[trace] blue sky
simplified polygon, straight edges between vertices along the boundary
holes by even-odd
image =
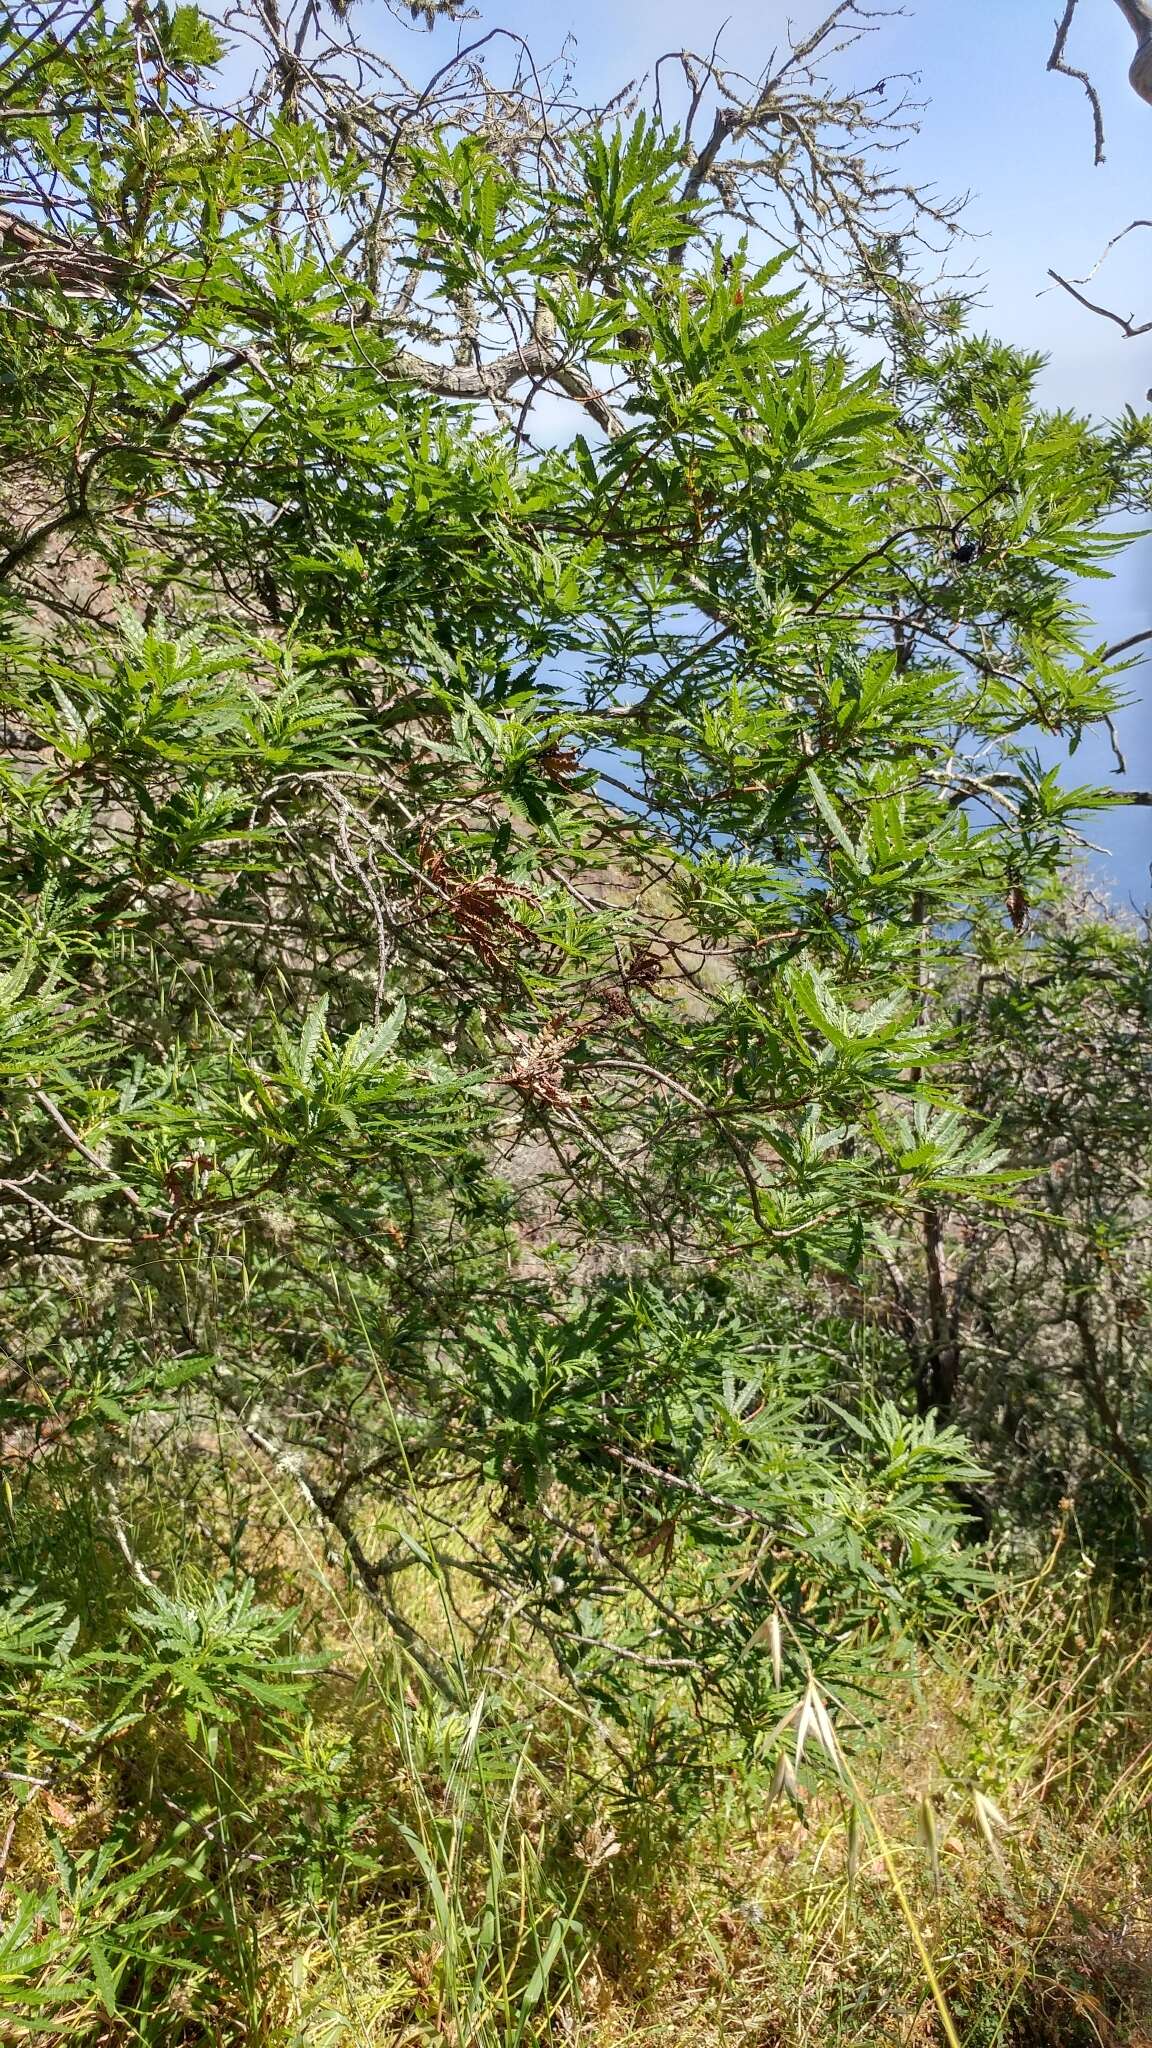
[[[1106,123],[1107,161],[1094,167],[1091,114],[1079,85],[1045,71],[1058,0],[909,0],[902,17],[885,21],[849,61],[859,77],[899,71],[918,74],[916,97],[928,102],[907,159],[910,173],[945,195],[970,193],[968,256],[983,285],[984,308],[979,325],[1050,357],[1042,388],[1047,401],[1107,417],[1129,403],[1143,408],[1152,379],[1152,333],[1129,341],[1107,322],[1081,309],[1046,276],[1050,267],[1078,279],[1095,265],[1110,238],[1137,216],[1152,217],[1152,108],[1138,100],[1126,82],[1135,41],[1114,0],[1081,0],[1067,56],[1090,72],[1100,89]],[[768,0],[479,0],[480,20],[464,28],[464,40],[496,24],[519,30],[542,59],[555,55],[572,38],[581,97],[604,98],[670,48],[708,49],[720,31],[720,53],[741,70],[757,73],[788,31],[809,29],[828,12],[832,0],[796,0],[787,8]],[[1152,811],[1126,810],[1093,819],[1092,834],[1110,851],[1093,865],[1120,893],[1144,902],[1151,896]],[[1130,550],[1111,584],[1092,584],[1085,594],[1102,636],[1111,641],[1152,626],[1152,540]],[[1135,233],[1106,261],[1088,291],[1125,315],[1152,320],[1152,229]],[[1122,715],[1119,726],[1131,786],[1152,787],[1152,661],[1128,686],[1143,697]],[[396,26],[377,5],[371,29],[414,79],[428,75],[460,31],[441,26],[432,37]],[[1074,780],[1106,779],[1113,765],[1107,743],[1087,743],[1074,762]]]

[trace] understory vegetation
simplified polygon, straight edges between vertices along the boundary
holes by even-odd
[[[1152,492],[1152,420],[1056,414],[1036,395],[1042,361],[988,339],[948,266],[956,212],[905,184],[896,151],[913,118],[896,80],[868,73],[883,23],[850,0],[754,81],[682,52],[599,108],[564,66],[437,0],[421,84],[401,75],[420,38],[325,7],[59,4],[11,9],[0,54],[0,1261],[0,2041],[177,2044],[912,2044],[1060,2048],[1152,2040],[1152,1713],[1146,1573],[1152,1545],[1152,933],[1093,889],[1088,855],[1127,786],[1073,786],[1076,748],[1135,688],[1143,638],[1103,645],[1083,595],[1143,530]]]

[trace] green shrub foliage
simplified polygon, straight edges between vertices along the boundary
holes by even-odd
[[[660,1772],[742,1741],[756,1750],[808,1685],[866,1679],[892,1630],[921,1626],[969,1581],[960,1536],[976,1468],[947,1420],[937,1327],[920,1412],[870,1364],[859,1287],[927,1217],[1003,1214],[1027,1165],[997,1134],[998,1092],[966,1109],[951,998],[972,957],[1017,958],[1067,856],[1075,817],[1109,800],[1050,771],[1037,735],[1076,740],[1118,701],[1117,665],[1093,639],[1078,592],[1125,544],[1114,514],[1139,499],[1147,436],[1132,418],[1105,430],[1036,404],[1037,361],[964,331],[960,306],[916,290],[865,214],[835,291],[811,289],[811,242],[774,254],[759,211],[772,134],[789,178],[788,82],[693,143],[668,95],[597,116],[499,42],[412,92],[312,9],[289,35],[273,9],[80,8],[13,11],[3,60],[0,489],[3,1404],[11,1455],[9,1661],[23,1713],[66,1678],[85,1695],[83,1757],[147,1714],[245,1783],[244,1728],[301,1714],[312,1679],[251,1588],[271,1564],[248,1536],[270,1501],[372,1605],[416,1686],[451,1702],[520,1635]],[[61,1920],[18,1919],[7,1941],[69,1942],[107,2012],[122,1966],[80,1904]],[[107,1843],[59,1875],[65,1893],[143,1880]],[[177,1877],[139,1922],[134,1981],[171,1939]],[[67,1585],[58,1533],[74,1524],[83,1583]],[[999,994],[992,1027],[1010,1059],[1016,1013]],[[27,1777],[57,1768],[38,1720]]]

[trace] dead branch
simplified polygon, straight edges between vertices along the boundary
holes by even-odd
[[[1095,164],[1102,164],[1105,156],[1105,134],[1102,106],[1096,89],[1088,73],[1081,68],[1067,63],[1065,56],[1067,41],[1079,0],[1067,0],[1064,13],[1057,27],[1054,42],[1047,61],[1047,69],[1073,79],[1081,84],[1088,99],[1092,114],[1094,129]]]
[[[1090,299],[1054,269],[1049,269],[1048,274],[1056,284],[1066,291],[1081,305],[1086,309],[1118,326],[1126,338],[1136,338],[1152,330],[1152,321],[1136,324],[1133,316],[1121,316],[1109,308]]]

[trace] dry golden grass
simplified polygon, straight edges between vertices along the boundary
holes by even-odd
[[[808,1714],[794,1796],[773,1796],[774,1759],[717,1773],[705,1800],[636,1792],[596,1730],[509,1635],[469,1703],[451,1708],[418,1683],[366,1602],[345,1583],[292,1502],[265,1486],[263,1523],[253,1494],[249,1539],[269,1596],[305,1603],[307,1626],[335,1659],[295,1758],[240,1756],[248,1792],[267,1815],[239,1869],[231,1947],[218,1943],[223,1899],[200,1896],[180,1940],[203,1949],[194,1971],[157,1987],[151,2021],[111,2017],[81,1991],[35,2039],[150,2048],[528,2048],[542,2042],[612,2048],[1152,2048],[1152,1727],[1148,1619],[1056,1551],[1042,1574],[959,1613],[944,1639],[906,1655],[863,1720],[842,1702]],[[143,1839],[158,1840],[191,1799],[182,1723],[140,1729],[75,1786],[62,1785],[27,1809],[12,1842],[7,1898],[51,1885],[53,1836],[75,1853],[99,1846],[131,1807]],[[288,1824],[319,1843],[338,1805],[347,1817],[305,1894],[276,1836]],[[18,1982],[5,1993],[0,1957],[0,2043],[28,2040]],[[420,1626],[450,1652],[450,1611],[429,1587]],[[803,1710],[786,1736],[794,1759]]]
[[[495,1968],[465,2014],[444,1938],[420,1886],[293,1943],[271,1940],[267,2043],[323,2048],[344,2040],[386,2048],[442,2040],[477,2048],[541,2039],[600,2048],[835,2048],[960,2044],[966,2048],[1151,2048],[1152,2031],[1152,1710],[1141,1631],[1091,1591],[1063,1584],[997,1600],[959,1624],[947,1649],[894,1675],[873,1726],[845,1734],[847,1782],[810,1746],[799,1800],[770,1801],[768,1775],[734,1774],[690,1832],[650,1812],[636,1816],[620,1783],[591,1799],[576,1750],[546,1796],[527,1773],[514,1820],[531,1850],[503,1861],[504,1915],[527,1953],[525,1931],[549,1887],[584,1866],[569,1971],[525,2028],[510,2027]],[[481,1828],[470,1833],[450,1909],[473,1929],[491,1843]],[[454,1802],[417,1771],[407,1785],[445,1820]],[[582,1817],[579,1843],[565,1842],[564,1803]],[[524,1978],[514,1938],[505,1959],[508,1979]]]

